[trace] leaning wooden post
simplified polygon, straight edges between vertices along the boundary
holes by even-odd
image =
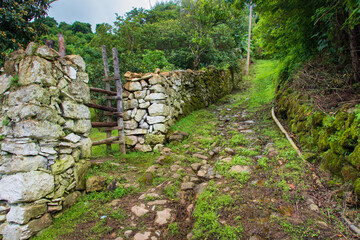
[[[113,56],[114,74],[117,94],[116,98],[117,108],[117,113],[122,114],[123,110],[122,101],[122,83],[121,83],[119,66],[118,53],[117,48],[113,48],[112,51]],[[123,119],[122,115],[117,115],[117,119],[118,127],[119,138],[119,142],[120,152],[124,154],[126,153],[125,142],[124,126]]]
[[[66,54],[65,41],[65,40],[63,35],[59,33],[57,36],[58,36],[59,50],[59,52],[62,59]]]
[[[251,1],[250,7],[249,24],[248,42],[248,47],[247,60],[247,64],[246,75],[249,75],[250,61],[250,54],[251,38],[251,33],[252,17],[252,11],[253,5]]]
[[[109,91],[111,90],[110,86],[109,75],[109,69],[107,56],[106,47],[105,45],[102,45],[102,56],[103,60],[106,85],[106,90]],[[106,133],[106,137],[109,138],[111,137],[111,130],[107,130]],[[107,143],[106,146],[107,151],[111,151],[111,143]],[[111,100],[108,99],[106,102],[107,107],[111,107]],[[111,116],[108,115],[107,117],[107,121],[108,123],[112,121]]]

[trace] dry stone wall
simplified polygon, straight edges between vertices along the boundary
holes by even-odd
[[[0,233],[4,239],[27,239],[34,234],[53,223],[51,214],[59,211],[64,207],[72,205],[80,195],[80,191],[85,189],[85,175],[90,166],[91,141],[88,137],[91,129],[90,110],[82,103],[90,101],[89,87],[87,86],[88,76],[85,72],[85,64],[82,58],[78,56],[66,56],[61,59],[59,53],[45,46],[37,46],[32,42],[26,50],[13,53],[5,64],[5,74],[0,75]]]
[[[124,107],[124,124],[127,146],[136,150],[147,152],[161,147],[165,142],[169,129],[179,118],[188,114],[192,111],[205,107],[213,103],[218,99],[230,93],[238,83],[239,77],[229,71],[223,71],[210,68],[205,71],[193,71],[189,70],[183,71],[161,72],[158,69],[155,73],[141,74],[126,72],[125,77],[126,82],[123,87]]]

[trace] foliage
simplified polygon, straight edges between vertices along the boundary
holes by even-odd
[[[30,0],[26,1],[22,0],[8,0],[6,1],[1,1],[0,6],[0,46],[1,52],[0,61],[0,65],[2,65],[5,58],[10,52],[26,46],[31,41],[35,40],[36,37],[44,33],[46,29],[43,23],[35,21],[44,17],[53,0]]]
[[[357,50],[359,46],[357,39],[360,33],[359,20],[359,2],[354,0],[343,1],[333,0],[320,0],[322,1],[302,0],[289,1],[281,0],[255,0],[256,10],[260,16],[260,20],[254,30],[254,43],[263,50],[263,56],[274,57],[281,59],[282,63],[282,70],[280,76],[282,80],[287,80],[295,68],[299,67],[304,62],[317,58],[324,60],[329,64],[337,64],[339,69],[345,70],[345,65],[353,65],[354,80],[359,82],[359,71],[360,67],[359,58]]]
[[[151,50],[147,50],[145,54],[143,56],[143,67],[145,72],[154,72],[156,67],[158,67],[164,70],[173,68],[173,66],[169,63],[165,57],[164,52],[160,50],[156,50],[152,51]]]

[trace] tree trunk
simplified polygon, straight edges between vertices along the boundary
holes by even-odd
[[[356,26],[352,29],[350,29],[349,33],[350,47],[352,63],[352,65],[354,73],[354,79],[351,83],[355,83],[359,82],[359,75],[360,65],[358,52],[358,42],[357,37],[358,33],[358,29]]]

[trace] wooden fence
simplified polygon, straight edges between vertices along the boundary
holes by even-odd
[[[93,146],[105,144],[107,145],[107,150],[111,150],[111,144],[119,144],[120,148],[120,152],[124,154],[126,153],[125,142],[124,127],[123,116],[122,93],[122,85],[120,77],[118,54],[116,47],[112,49],[113,60],[114,70],[114,77],[110,77],[110,74],[105,44],[102,47],[102,54],[104,66],[105,77],[103,80],[105,83],[105,89],[99,88],[90,87],[90,91],[93,92],[101,93],[106,95],[106,106],[90,103],[86,103],[85,105],[91,108],[104,111],[104,113],[106,116],[106,122],[92,122],[92,127],[97,128],[103,128],[106,132],[106,139],[101,140],[93,142]],[[112,136],[111,134],[113,130],[118,130],[118,136]],[[115,83],[115,87],[116,91],[111,91],[111,83]],[[116,102],[116,107],[113,107],[113,102]],[[118,121],[113,121],[114,116]]]

